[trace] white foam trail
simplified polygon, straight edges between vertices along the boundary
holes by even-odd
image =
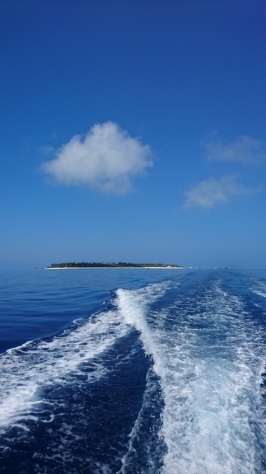
[[[152,369],[149,369],[147,375],[146,382],[146,386],[143,398],[141,409],[136,419],[133,427],[129,435],[129,441],[127,453],[121,458],[122,466],[118,474],[127,474],[129,466],[131,473],[132,466],[139,466],[139,462],[141,458],[142,472],[152,473],[157,472],[161,462],[163,444],[162,440],[158,440],[158,434],[161,424],[160,416],[162,407],[162,401],[158,392],[158,379]]]
[[[94,372],[85,375],[82,369],[82,364],[91,360],[102,353],[112,345],[118,337],[123,337],[130,329],[122,319],[120,313],[116,310],[101,313],[88,320],[77,321],[75,327],[64,331],[61,335],[57,336],[50,340],[43,340],[27,343],[17,348],[9,350],[0,356],[0,427],[15,423],[20,419],[21,415],[25,416],[32,408],[42,402],[38,391],[43,387],[58,383],[62,385],[78,374],[86,377],[91,381],[102,376],[106,369],[102,366],[94,365]]]
[[[262,298],[266,298],[266,282],[264,281],[259,281],[259,280],[253,283],[255,284],[252,287],[252,291],[258,295],[264,297]]]
[[[202,288],[202,293],[178,302],[170,308],[153,315],[148,308],[151,296],[157,298],[160,292],[157,286],[151,286],[146,290],[136,291],[118,290],[119,308],[127,323],[131,324],[139,330],[146,352],[152,355],[154,362],[154,370],[160,378],[165,404],[161,434],[164,438],[168,451],[164,459],[164,474],[214,474],[235,474],[239,473],[246,474],[260,472],[259,460],[260,456],[254,425],[258,426],[264,445],[266,438],[265,428],[261,425],[262,414],[260,408],[259,388],[265,363],[265,354],[262,349],[262,335],[252,320],[245,314],[240,300],[223,292],[218,284],[209,289]],[[171,318],[171,329],[167,331],[163,327]]]

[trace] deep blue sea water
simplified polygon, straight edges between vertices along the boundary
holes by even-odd
[[[147,473],[178,474],[266,474],[266,271],[131,269],[74,269],[70,270],[46,270],[1,272],[0,286],[0,472],[6,474],[106,474],[110,473],[129,474]]]

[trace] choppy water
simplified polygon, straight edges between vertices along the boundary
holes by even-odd
[[[0,472],[5,474],[84,473],[140,473],[187,474],[266,473],[266,330],[266,271],[199,270],[88,269],[80,270],[41,271],[3,275],[0,287],[0,360]]]

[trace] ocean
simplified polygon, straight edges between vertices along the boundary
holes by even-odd
[[[93,268],[89,269],[44,270],[0,272],[0,472],[4,474],[142,474],[237,474],[266,473],[266,271],[222,269],[204,270]]]

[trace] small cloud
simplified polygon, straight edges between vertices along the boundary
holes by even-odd
[[[207,158],[212,161],[220,162],[218,161],[236,162],[244,164],[257,164],[266,162],[266,146],[264,142],[253,138],[246,135],[242,135],[234,141],[227,143],[227,144],[218,138],[204,143]]]
[[[186,209],[194,208],[209,209],[214,207],[219,204],[228,204],[234,196],[247,195],[258,191],[258,189],[248,188],[238,183],[234,174],[217,179],[211,177],[198,183],[198,184],[188,190],[185,194],[185,202],[183,208]]]
[[[48,175],[54,178],[57,183],[70,186],[75,185],[85,185],[99,190],[106,193],[121,194],[125,194],[133,192],[132,179],[144,173],[148,167],[152,167],[151,152],[150,146],[141,144],[139,139],[130,137],[128,133],[120,128],[116,123],[110,122],[94,125],[85,136],[77,135],[73,136],[70,141],[57,150],[55,158],[49,161],[44,162],[41,166],[41,170]]]

